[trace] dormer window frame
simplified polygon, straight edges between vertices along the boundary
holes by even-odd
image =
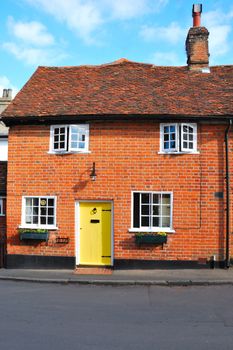
[[[160,123],[160,154],[187,154],[185,153],[192,154],[199,153],[197,149],[197,123]]]
[[[80,153],[89,153],[89,124],[59,124],[55,125],[50,125],[50,144],[49,153],[56,154]]]

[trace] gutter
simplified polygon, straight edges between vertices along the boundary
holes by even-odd
[[[225,131],[225,147],[226,167],[226,216],[226,248],[225,257],[226,255],[225,262],[225,268],[229,268],[230,266],[230,182],[229,163],[229,132],[232,125],[232,119],[229,119],[229,124]]]

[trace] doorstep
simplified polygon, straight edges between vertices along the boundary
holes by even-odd
[[[95,267],[85,266],[79,266],[74,270],[74,274],[83,275],[112,275],[113,271],[114,270],[110,267],[99,267],[93,266]]]

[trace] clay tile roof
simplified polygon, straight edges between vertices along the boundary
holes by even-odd
[[[130,114],[145,115],[159,115],[216,116],[233,115],[233,66],[220,66],[210,67],[210,73],[189,71],[187,67],[164,67],[141,63],[132,62],[125,59],[121,59],[112,63],[98,66],[52,67],[39,67],[3,114],[3,119],[35,117],[89,115],[125,115]]]

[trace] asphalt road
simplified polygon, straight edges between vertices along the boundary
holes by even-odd
[[[148,349],[164,350],[180,349],[233,350],[233,286],[177,287],[117,287],[43,284],[0,281],[0,350],[7,350],[48,350],[74,350],[106,350],[128,350]]]

